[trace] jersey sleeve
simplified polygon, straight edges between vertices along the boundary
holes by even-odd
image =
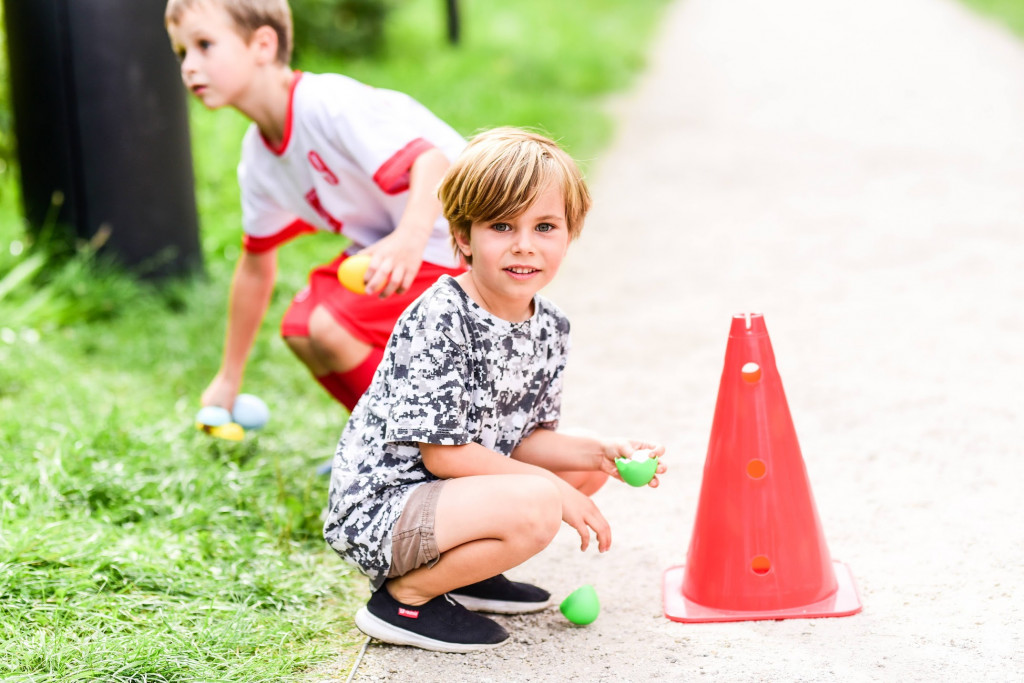
[[[403,93],[358,84],[354,86],[357,90],[344,106],[333,105],[329,113],[334,129],[341,134],[343,144],[361,170],[370,177],[382,192],[392,195],[408,191],[412,165],[422,153],[440,147],[448,156],[464,147],[464,139],[417,101]]]
[[[245,148],[250,143],[248,134],[243,147],[243,155],[237,169],[241,198],[243,231],[243,247],[247,252],[258,253],[268,251],[275,248],[299,235],[308,232],[315,232],[315,228],[280,206],[263,190],[258,171],[247,162]]]
[[[470,366],[464,348],[444,332],[432,330],[418,330],[400,342],[396,352],[392,380],[391,404],[388,415],[385,440],[389,442],[408,441],[447,445],[462,445],[471,441],[467,426],[471,395],[467,389],[471,378]]]

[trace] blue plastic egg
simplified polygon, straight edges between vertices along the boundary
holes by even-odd
[[[195,419],[197,427],[201,428],[206,427],[217,427],[228,423],[232,421],[231,413],[226,409],[219,406],[212,405],[201,408],[198,412]]]
[[[259,429],[266,425],[269,418],[269,410],[266,404],[259,398],[251,394],[239,394],[236,398],[231,415],[233,421],[247,430]]]

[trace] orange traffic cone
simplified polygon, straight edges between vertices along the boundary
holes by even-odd
[[[733,317],[714,417],[694,529],[685,565],[668,568],[663,579],[665,617],[680,622],[700,622],[848,616],[862,609],[852,576],[845,564],[832,561],[824,537],[763,317],[759,313]]]

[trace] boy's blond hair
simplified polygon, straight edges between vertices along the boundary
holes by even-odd
[[[444,216],[448,220],[456,253],[460,253],[456,236],[468,242],[472,223],[512,218],[522,214],[552,182],[562,190],[565,203],[565,216],[570,239],[576,239],[582,230],[584,217],[592,205],[589,191],[577,164],[555,142],[541,135],[516,128],[502,127],[482,133],[474,138],[451,167],[442,181],[439,190]]]
[[[278,39],[276,61],[286,66],[290,64],[293,42],[293,32],[291,11],[287,0],[168,0],[165,12],[165,25],[178,25],[185,12],[201,6],[221,8],[225,10],[231,18],[240,36],[247,44],[256,30],[262,26],[268,26],[274,30]]]

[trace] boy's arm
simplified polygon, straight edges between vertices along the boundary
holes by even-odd
[[[521,442],[512,453],[512,458],[554,472],[599,470],[621,480],[614,461],[620,457],[629,458],[636,449],[650,449],[657,458],[664,454],[664,447],[656,444],[634,440],[601,438],[593,435],[563,433],[544,428],[538,428]],[[657,474],[663,474],[666,468],[663,463],[658,464]],[[657,488],[658,481],[656,476],[649,485]]]
[[[367,275],[367,291],[383,297],[406,291],[411,285],[421,265],[424,250],[441,210],[441,203],[437,195],[437,187],[451,163],[444,153],[435,147],[419,155],[411,166],[407,203],[399,223],[391,234],[363,251],[373,256]]]
[[[471,443],[455,446],[445,446],[420,442],[419,445],[424,465],[434,475],[443,479],[469,476],[503,474],[530,474],[543,477],[555,482],[558,478],[554,473],[534,465],[509,458],[476,443]]]
[[[443,479],[482,475],[521,474],[539,476],[551,481],[559,491],[562,501],[562,519],[579,533],[581,540],[581,550],[585,551],[589,545],[590,533],[589,529],[593,529],[597,537],[599,551],[604,553],[611,545],[610,526],[591,499],[578,491],[567,482],[548,470],[534,465],[501,455],[479,444],[473,443],[456,446],[442,446],[425,443],[419,443],[424,465],[434,475]]]
[[[219,372],[204,392],[201,401],[203,405],[218,405],[230,409],[241,386],[246,360],[269,303],[276,276],[276,250],[254,253],[243,250],[234,273],[229,298],[228,322],[222,363]]]

